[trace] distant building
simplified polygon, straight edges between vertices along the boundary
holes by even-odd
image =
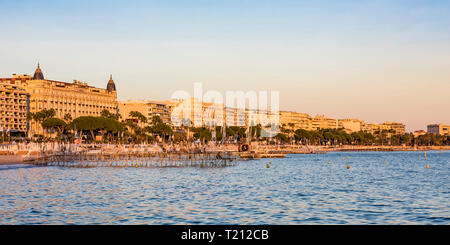
[[[254,124],[257,125],[259,121],[258,116],[253,113],[254,112],[250,113],[249,110],[234,108],[229,107],[225,107],[224,110],[225,121],[225,125],[228,127],[233,126],[245,126],[250,123],[250,124]]]
[[[382,125],[387,126],[389,129],[394,131],[394,134],[399,134],[397,135],[405,134],[406,131],[405,126],[403,123],[393,122],[384,122],[386,123],[382,123]]]
[[[450,134],[450,125],[440,124],[432,124],[427,126],[427,132],[432,134],[436,134],[449,136]]]
[[[414,131],[414,137],[417,138],[422,135],[425,135],[427,133],[423,130],[418,130]]]
[[[384,131],[389,131],[391,128],[389,126],[381,124],[377,124],[367,123],[362,126],[362,131],[368,133],[375,134]]]
[[[170,123],[170,109],[167,104],[168,103],[157,101],[148,101],[150,100],[134,101],[129,100],[127,101],[121,101],[118,103],[119,113],[122,117],[122,120],[126,120],[131,119],[130,114],[131,111],[137,111],[144,115],[148,119],[149,123],[154,116],[159,116],[164,123]]]
[[[369,133],[374,134],[377,130],[378,132],[380,128],[378,124],[366,123],[365,123],[361,125],[361,131],[366,132],[364,133]]]
[[[340,119],[338,122],[338,128],[341,129],[350,134],[354,132],[358,132],[362,130],[362,126],[364,123],[363,121],[356,119]]]
[[[312,120],[311,116],[305,113],[301,113],[289,111],[280,111],[279,114],[280,125],[295,131],[295,130],[300,129],[308,130],[312,130]]]
[[[273,113],[267,110],[225,107],[224,104],[206,102],[193,98],[188,98],[183,100],[169,101],[167,102],[171,108],[170,112],[172,121],[170,122],[175,126],[179,126],[190,122],[192,126],[196,127],[223,126],[221,125],[244,127],[261,125],[262,126],[279,125],[279,113]]]
[[[280,126],[279,114],[268,110],[259,110],[246,109],[245,112],[245,122],[244,126],[256,126],[260,125],[262,127]]]
[[[387,131],[388,138],[392,135],[399,134],[405,134],[405,125],[401,123],[393,122],[386,122],[381,124],[377,124],[363,123],[361,127],[361,131],[368,133],[375,134],[385,131]]]
[[[338,129],[338,120],[333,118],[329,118],[322,115],[318,115],[312,119],[312,130],[329,129]]]
[[[196,98],[191,97],[183,100],[177,100],[169,101],[171,108],[170,114],[172,126],[185,126],[189,125],[191,126],[198,127],[205,126],[204,121],[204,112],[208,106],[207,104],[200,100]],[[223,113],[223,106],[222,111]]]

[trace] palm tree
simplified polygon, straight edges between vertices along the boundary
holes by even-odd
[[[42,124],[42,122],[49,118],[53,118],[56,114],[55,110],[53,108],[48,110],[46,109],[44,109],[35,113],[29,112],[27,115],[27,120],[31,122],[35,121],[34,125],[34,129],[32,134],[33,136],[35,131],[36,131],[38,123]]]
[[[142,125],[143,124],[147,123],[147,118],[141,113],[137,111],[131,111],[129,114],[130,117],[137,119],[139,125],[139,121]]]
[[[170,125],[164,123],[159,116],[153,116],[152,119],[152,126],[147,130],[152,133],[160,136],[164,141],[166,140],[166,136],[172,135],[173,133],[173,131]]]
[[[72,121],[72,117],[70,113],[66,113],[63,118],[65,119],[63,120],[67,122],[65,123],[70,123]]]

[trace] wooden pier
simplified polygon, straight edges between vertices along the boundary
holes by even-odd
[[[110,154],[94,154],[79,153],[75,154],[59,154],[37,158],[29,162],[38,166],[50,166],[73,167],[87,168],[94,167],[114,167],[123,168],[127,167],[142,168],[157,168],[180,167],[193,167],[208,168],[233,166],[238,157],[225,153],[138,153],[128,154],[124,153]]]

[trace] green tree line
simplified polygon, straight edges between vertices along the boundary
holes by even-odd
[[[155,140],[177,142],[189,140],[199,140],[203,142],[214,140],[218,141],[229,140],[245,140],[249,137],[253,140],[262,140],[276,144],[325,145],[404,145],[412,146],[450,145],[450,137],[446,136],[431,134],[422,135],[416,138],[410,133],[398,135],[392,130],[386,130],[378,131],[373,134],[365,132],[354,132],[349,134],[343,130],[333,129],[323,129],[315,131],[310,131],[302,129],[292,130],[292,125],[281,127],[279,133],[273,138],[262,138],[261,133],[264,128],[260,125],[254,126],[248,128],[235,126],[226,127],[224,131],[222,126],[210,127],[199,127],[183,126],[175,128],[164,122],[158,115],[149,118],[137,111],[132,111],[128,114],[130,119],[121,122],[122,115],[103,110],[100,116],[84,116],[73,119],[70,114],[64,115],[63,119],[56,118],[54,109],[50,109],[28,114],[28,120],[38,122],[47,133],[56,133],[58,141],[73,141],[76,135],[84,135],[88,141],[95,141],[99,135],[102,141],[114,143],[120,142],[131,143],[154,142]],[[35,137],[43,139],[43,135],[34,135]]]

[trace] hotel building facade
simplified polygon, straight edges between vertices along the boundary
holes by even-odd
[[[292,130],[302,129],[307,130],[312,130],[312,117],[309,115],[305,113],[301,113],[289,111],[280,111],[279,114],[279,122],[281,126],[286,127]]]
[[[433,134],[437,134],[441,135],[450,136],[450,125],[440,124],[430,124],[432,125],[427,125],[427,132]]]
[[[333,118],[329,118],[322,115],[318,115],[312,119],[312,130],[329,129],[337,129],[338,127],[338,120]]]
[[[121,115],[121,119],[124,121],[131,119],[130,114],[131,111],[135,111],[139,112],[145,116],[149,121],[155,116],[159,116],[164,123],[170,123],[170,106],[166,102],[156,101],[149,101],[145,100],[141,101],[135,101],[129,100],[127,101],[121,101],[118,103],[119,113]]]
[[[28,128],[27,115],[29,111],[29,93],[22,88],[22,84],[29,78],[25,75],[19,75],[13,74],[13,78],[0,78],[0,130],[2,133],[11,132],[27,132]]]
[[[65,114],[70,115],[72,119],[82,116],[100,116],[103,110],[107,110],[113,113],[117,113],[117,95],[115,85],[111,75],[106,89],[96,88],[85,83],[74,80],[73,83],[64,82],[45,79],[42,71],[38,63],[38,65],[33,76],[25,75],[15,75],[11,78],[1,80],[3,81],[13,81],[18,84],[17,88],[24,92],[17,95],[22,98],[27,97],[27,101],[26,110],[21,107],[21,111],[19,119],[22,120],[24,114],[30,113],[35,113],[47,109],[54,109],[56,118],[64,119]],[[28,132],[30,137],[34,134],[42,134],[44,131],[39,122],[29,121]],[[22,130],[27,131],[24,126],[20,126]],[[24,99],[20,103],[25,104]],[[2,121],[5,117],[2,115]]]
[[[401,134],[405,134],[406,130],[406,128],[404,124],[403,123],[393,122],[386,122],[382,123],[383,126],[387,126],[389,129],[390,130],[394,131],[394,134],[398,134],[397,135]]]
[[[388,137],[393,134],[403,134],[406,132],[405,125],[401,123],[395,122],[384,122],[386,123],[378,124],[363,124],[361,128],[362,131],[368,133],[375,134],[379,132],[386,131],[392,131],[388,133]]]
[[[171,124],[176,127],[183,126],[181,125],[187,126],[188,125],[196,127],[202,127],[223,126],[227,119],[227,115],[228,111],[223,104],[207,102],[202,101],[196,98],[191,97],[183,100],[176,100],[166,101],[170,109],[171,120]]]

